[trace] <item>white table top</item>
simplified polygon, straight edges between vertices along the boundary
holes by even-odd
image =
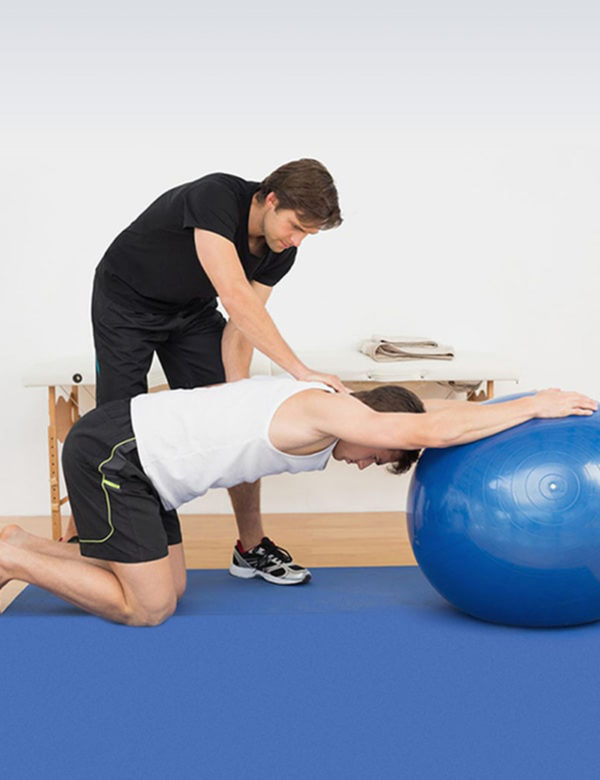
[[[315,370],[338,375],[342,381],[408,382],[413,381],[484,381],[497,380],[518,381],[519,375],[518,366],[508,358],[490,353],[458,352],[452,360],[426,360],[418,359],[407,361],[377,362],[351,347],[345,349],[304,351],[298,352],[299,357],[306,365]],[[32,366],[22,376],[23,384],[28,387],[50,386],[95,385],[95,367],[93,354],[76,356],[66,356]],[[255,351],[251,369],[252,374],[279,375],[286,372],[262,354]],[[149,385],[154,386],[167,383],[159,363],[155,360],[149,375]]]

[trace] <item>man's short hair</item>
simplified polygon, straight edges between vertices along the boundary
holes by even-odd
[[[359,391],[352,393],[353,396],[374,410],[380,412],[398,412],[425,413],[425,408],[420,399],[411,391],[403,387],[395,385],[385,385],[369,390]],[[390,470],[397,474],[405,473],[418,460],[421,450],[402,450],[402,455],[400,459],[390,466]]]
[[[318,160],[305,158],[283,164],[261,182],[256,196],[261,204],[270,192],[274,193],[278,200],[278,209],[292,209],[306,226],[313,226],[321,230],[338,227],[342,222],[338,199],[338,194],[332,177],[325,167]]]

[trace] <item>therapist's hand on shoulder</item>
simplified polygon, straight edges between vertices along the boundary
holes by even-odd
[[[295,378],[301,381],[314,382],[319,382],[327,385],[340,393],[349,394],[350,390],[344,386],[340,379],[335,375],[321,373],[313,371],[309,368],[306,368],[296,374]]]

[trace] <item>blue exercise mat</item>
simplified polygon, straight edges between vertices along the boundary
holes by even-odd
[[[188,591],[174,617],[160,627],[143,629],[118,626],[86,614],[36,588],[30,587],[0,618],[3,660],[0,776],[9,780],[24,778],[250,778],[279,775],[289,778],[458,778],[596,778],[600,714],[598,655],[600,624],[560,630],[513,629],[475,621],[446,606],[415,567],[315,569],[309,586],[279,588],[258,580],[239,581],[222,571],[189,571]]]

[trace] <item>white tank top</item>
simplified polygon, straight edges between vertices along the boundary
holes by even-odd
[[[142,466],[156,489],[166,509],[173,509],[213,488],[233,486],[242,482],[253,482],[264,476],[286,472],[292,473],[325,469],[336,441],[320,452],[309,455],[291,455],[273,447],[268,435],[270,424],[277,409],[288,398],[311,387],[332,392],[328,386],[315,382],[301,382],[288,377],[258,376],[230,383],[195,389],[184,389],[139,395],[131,400],[132,425]]]

